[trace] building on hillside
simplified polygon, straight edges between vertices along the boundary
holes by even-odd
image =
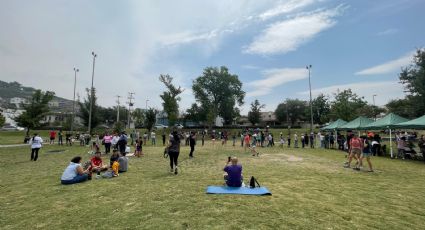
[[[29,104],[29,100],[25,98],[17,97],[12,97],[14,98],[10,98],[9,103],[14,105],[17,109],[20,109],[22,106],[22,104]]]

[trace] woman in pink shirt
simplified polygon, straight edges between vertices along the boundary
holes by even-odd
[[[106,133],[104,136],[102,141],[105,147],[105,154],[111,153],[110,152],[112,137],[109,133]]]

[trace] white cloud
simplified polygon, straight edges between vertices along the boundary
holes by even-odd
[[[395,71],[400,71],[401,67],[408,65],[412,62],[415,51],[412,51],[407,54],[397,59],[386,62],[386,63],[375,66],[365,69],[359,71],[354,74],[358,75],[375,75],[391,73]]]
[[[333,97],[333,94],[346,89],[350,89],[359,96],[363,97],[370,103],[372,103],[372,98],[374,94],[376,95],[375,100],[376,105],[385,105],[390,99],[400,98],[404,97],[403,88],[401,84],[394,80],[394,81],[365,82],[355,83],[336,85],[315,89],[311,91],[314,98],[320,94],[328,95]],[[309,90],[298,93],[298,94],[307,98],[309,94]]]
[[[245,48],[244,52],[254,54],[274,54],[285,53],[296,50],[301,45],[311,40],[321,32],[334,26],[336,23],[335,17],[339,16],[343,12],[343,7],[341,6],[335,8],[326,10],[321,10],[299,15],[293,18],[272,24],[257,37],[254,40],[249,46]]]
[[[160,39],[160,42],[162,45],[169,46],[184,44],[201,41],[205,41],[209,40],[218,36],[218,31],[216,30],[212,30],[212,31],[205,33],[184,32],[175,34],[167,35]]]
[[[310,5],[315,2],[313,1],[315,0],[291,0],[286,2],[282,2],[278,5],[266,11],[258,16],[261,20],[266,20],[279,15],[293,12],[293,11],[304,7]]]
[[[383,31],[378,32],[377,35],[379,36],[383,36],[390,35],[398,33],[399,30],[395,28],[389,28],[391,29],[387,29]]]
[[[277,87],[286,83],[303,79],[308,77],[308,74],[305,68],[283,68],[281,69],[271,69],[263,71],[262,75],[264,79],[252,81],[246,84],[252,89],[247,93],[247,97],[254,97],[259,96],[266,95],[272,92],[273,88]]]

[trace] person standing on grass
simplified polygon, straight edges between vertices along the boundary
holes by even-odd
[[[170,137],[170,138],[168,146],[168,153],[170,161],[170,172],[174,172],[174,174],[178,175],[178,160],[180,149],[180,138],[178,133],[175,129]]]
[[[110,152],[111,146],[112,145],[112,141],[113,137],[108,133],[106,133],[103,138],[102,142],[104,143],[105,149],[105,154],[111,153]]]
[[[35,132],[33,136],[30,140],[29,143],[31,146],[31,161],[37,161],[38,157],[38,155],[39,151],[42,146],[43,141],[41,137],[36,133]]]
[[[204,147],[205,137],[206,132],[204,131],[202,131],[202,135],[201,139],[202,143],[202,147],[203,145]]]
[[[90,168],[85,169],[84,171],[81,165],[81,159],[83,159],[79,156],[77,156],[72,159],[70,163],[64,171],[61,177],[61,183],[65,185],[73,184],[83,182],[88,180],[88,175],[90,172]]]
[[[161,134],[162,138],[163,146],[165,146],[166,142],[166,131],[165,126],[162,131],[162,136]]]
[[[117,143],[118,149],[120,153],[124,153],[128,142],[128,139],[125,131],[124,130],[119,138]]]
[[[58,145],[63,145],[63,135],[62,130],[59,130],[58,135]]]
[[[350,141],[350,146],[349,153],[348,162],[345,163],[344,167],[346,168],[350,168],[350,165],[353,158],[356,159],[357,163],[355,164],[358,165],[359,163],[359,159],[362,152],[363,147],[363,143],[362,139],[358,137],[354,132]]]
[[[360,158],[359,162],[361,167],[362,165],[363,160],[365,157],[368,163],[369,168],[368,172],[373,172],[372,164],[370,158],[370,157],[372,154],[370,141],[373,139],[370,137],[366,137],[364,138],[363,147],[363,151]],[[352,169],[360,171],[360,167],[358,166],[357,165],[356,167]]]
[[[244,139],[244,150],[246,153],[247,149],[248,147],[249,149],[250,145],[250,134],[246,133]]]
[[[56,132],[53,130],[51,130],[49,134],[50,138],[50,144],[54,144],[56,136]]]
[[[288,132],[287,143],[288,141],[287,147],[290,148],[291,142],[291,136],[290,138],[291,134],[289,133]]]
[[[421,135],[421,137],[418,142],[418,147],[419,147],[422,154],[422,158],[423,158],[425,164],[425,136],[423,135]]]
[[[154,145],[155,147],[156,143],[156,134],[152,129],[151,135],[151,139],[152,145]]]
[[[294,148],[298,148],[298,136],[296,132],[294,135]]]
[[[314,140],[314,134],[315,133],[311,132],[310,137],[310,148],[314,148],[315,141]]]
[[[148,136],[147,132],[146,131],[143,135],[143,142],[146,147]]]
[[[405,157],[405,153],[406,141],[406,137],[404,136],[402,136],[398,138],[397,145],[398,152],[397,154],[397,158],[402,158],[404,161]]]
[[[190,152],[189,157],[192,158],[193,158],[193,153],[195,149],[196,141],[195,131],[194,133],[193,130],[190,134],[189,141],[190,148]]]
[[[244,145],[244,137],[245,137],[243,133],[244,132],[239,132],[240,139],[241,145],[242,148]]]

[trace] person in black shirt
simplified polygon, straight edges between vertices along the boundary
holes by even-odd
[[[196,137],[194,132],[191,132],[190,135],[189,140],[190,150],[191,148],[189,156],[191,158],[193,158],[193,153],[195,149],[196,141],[195,137],[196,139]]]
[[[170,160],[170,166],[171,170],[169,171],[173,172],[173,170],[175,174],[178,174],[178,158],[180,150],[180,138],[177,132],[178,131],[173,131],[172,135],[170,138],[168,146],[168,153]]]

